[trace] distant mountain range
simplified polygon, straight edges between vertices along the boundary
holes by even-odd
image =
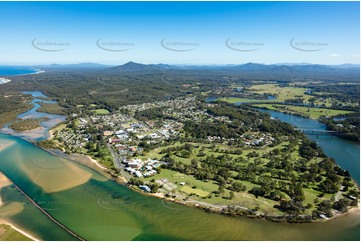
[[[318,66],[340,68],[359,68],[361,65],[347,63],[338,65],[325,65],[308,63],[304,62],[300,63],[284,63],[268,64],[251,63],[239,64],[211,65],[181,65],[157,64],[146,64],[138,63],[130,61],[122,65],[110,65],[95,63],[87,62],[89,63],[64,64],[56,64],[56,63],[48,65],[34,65],[34,67],[63,68],[106,68],[108,67],[122,71],[136,71],[149,70],[172,69],[234,69],[240,69],[244,68],[249,69],[270,68],[278,66]]]
[[[194,69],[229,70],[244,70],[246,71],[253,70],[251,71],[268,70],[272,71],[285,69],[292,70],[290,69],[301,70],[305,70],[305,69],[318,71],[325,70],[330,70],[334,68],[352,68],[359,69],[359,65],[353,64],[331,65],[324,65],[305,63],[283,63],[267,65],[266,64],[250,63],[243,64],[237,65],[178,65],[156,64],[144,64],[132,62],[127,63],[119,66],[112,67],[113,70],[124,71],[138,71],[151,70],[174,69]]]
[[[274,78],[279,79],[289,79],[293,76],[296,78],[314,78],[335,79],[339,78],[344,80],[349,78],[349,79],[354,81],[359,78],[360,73],[360,69],[359,65],[350,64],[336,65],[322,65],[305,63],[297,64],[292,64],[288,63],[282,64],[275,64],[269,65],[253,63],[249,63],[237,65],[225,65],[197,66],[193,65],[185,66],[187,65],[182,66],[159,64],[142,64],[133,62],[129,62],[125,64],[107,69],[119,73],[130,73],[134,72],[141,73],[159,72],[175,71],[199,72],[199,71],[211,73],[226,73],[239,75],[245,78],[251,78],[270,79]]]

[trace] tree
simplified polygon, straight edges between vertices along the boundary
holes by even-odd
[[[331,208],[332,210],[332,205],[329,200],[324,200],[326,201],[322,201],[318,206],[318,211],[322,213],[325,213],[327,217],[332,217]]]
[[[242,183],[238,182],[234,182],[229,188],[229,189],[237,192],[241,192],[243,188]]]
[[[326,180],[321,183],[320,184],[319,186],[321,191],[323,191],[323,192],[332,194],[337,192],[339,189],[339,185],[328,178]]]
[[[223,194],[225,192],[225,188],[224,185],[220,185],[218,188],[218,192],[219,194]]]
[[[150,185],[151,193],[156,193],[159,188],[159,185],[157,183],[153,183]]]
[[[192,159],[191,162],[191,166],[194,168],[198,168],[199,163],[196,159]]]
[[[305,197],[303,190],[301,186],[301,184],[297,183],[299,184],[296,184],[293,188],[294,199],[298,201],[304,201]]]
[[[340,199],[340,200],[335,202],[333,206],[333,208],[344,213],[345,212],[347,212],[347,209],[350,204],[350,202],[346,199]]]

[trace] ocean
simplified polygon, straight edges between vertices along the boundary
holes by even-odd
[[[33,74],[38,72],[40,70],[38,69],[33,68],[29,67],[15,66],[0,66],[0,77],[9,76],[21,75],[28,74]]]

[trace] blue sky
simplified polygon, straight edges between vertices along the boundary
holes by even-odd
[[[130,2],[0,2],[1,21],[0,26],[0,64],[40,64],[93,62],[109,64],[122,64],[129,61],[145,63],[192,64],[237,64],[251,62],[270,64],[275,63],[295,63],[304,62],[326,64],[359,63],[360,55],[360,2]]]

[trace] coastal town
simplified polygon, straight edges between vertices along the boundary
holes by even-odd
[[[200,102],[194,94],[182,98],[135,105],[122,106],[119,111],[111,113],[94,108],[90,115],[84,115],[85,107],[79,106],[79,112],[71,114],[68,124],[62,124],[52,130],[52,138],[49,142],[55,148],[60,149],[67,153],[76,153],[88,155],[99,162],[114,177],[120,176],[128,181],[128,185],[137,190],[163,197],[167,197],[173,200],[227,213],[245,214],[249,216],[272,214],[272,218],[283,215],[277,204],[281,201],[292,198],[287,189],[292,189],[284,180],[290,171],[280,171],[274,163],[273,159],[288,159],[293,169],[298,169],[294,162],[299,162],[302,144],[301,139],[295,139],[285,134],[261,131],[255,126],[266,125],[264,119],[259,117],[257,113],[250,111],[256,118],[252,121],[239,121],[235,115],[223,111],[229,107],[220,108],[221,104]],[[243,165],[226,165],[228,172],[220,177],[194,170],[207,165],[213,158],[222,162],[235,162]],[[295,213],[304,214],[302,218],[310,219],[311,215],[320,219],[327,219],[333,216],[331,210],[315,209],[311,203]],[[197,124],[225,126],[220,135],[205,135],[207,130],[199,130]],[[352,204],[358,199],[354,189],[350,189],[347,193],[339,192],[337,198]],[[332,193],[319,192],[313,195],[314,202],[326,201],[334,199]],[[260,184],[279,187],[266,196],[257,188]],[[235,125],[243,131],[225,132]],[[320,162],[321,158],[312,158],[313,162]],[[287,157],[279,151],[288,151]],[[259,173],[260,169],[271,175]],[[346,186],[353,187],[352,183],[348,182]],[[245,196],[252,193],[253,197]],[[228,112],[234,112],[232,107]],[[249,170],[245,174],[243,169]],[[304,197],[310,195],[302,193]]]

